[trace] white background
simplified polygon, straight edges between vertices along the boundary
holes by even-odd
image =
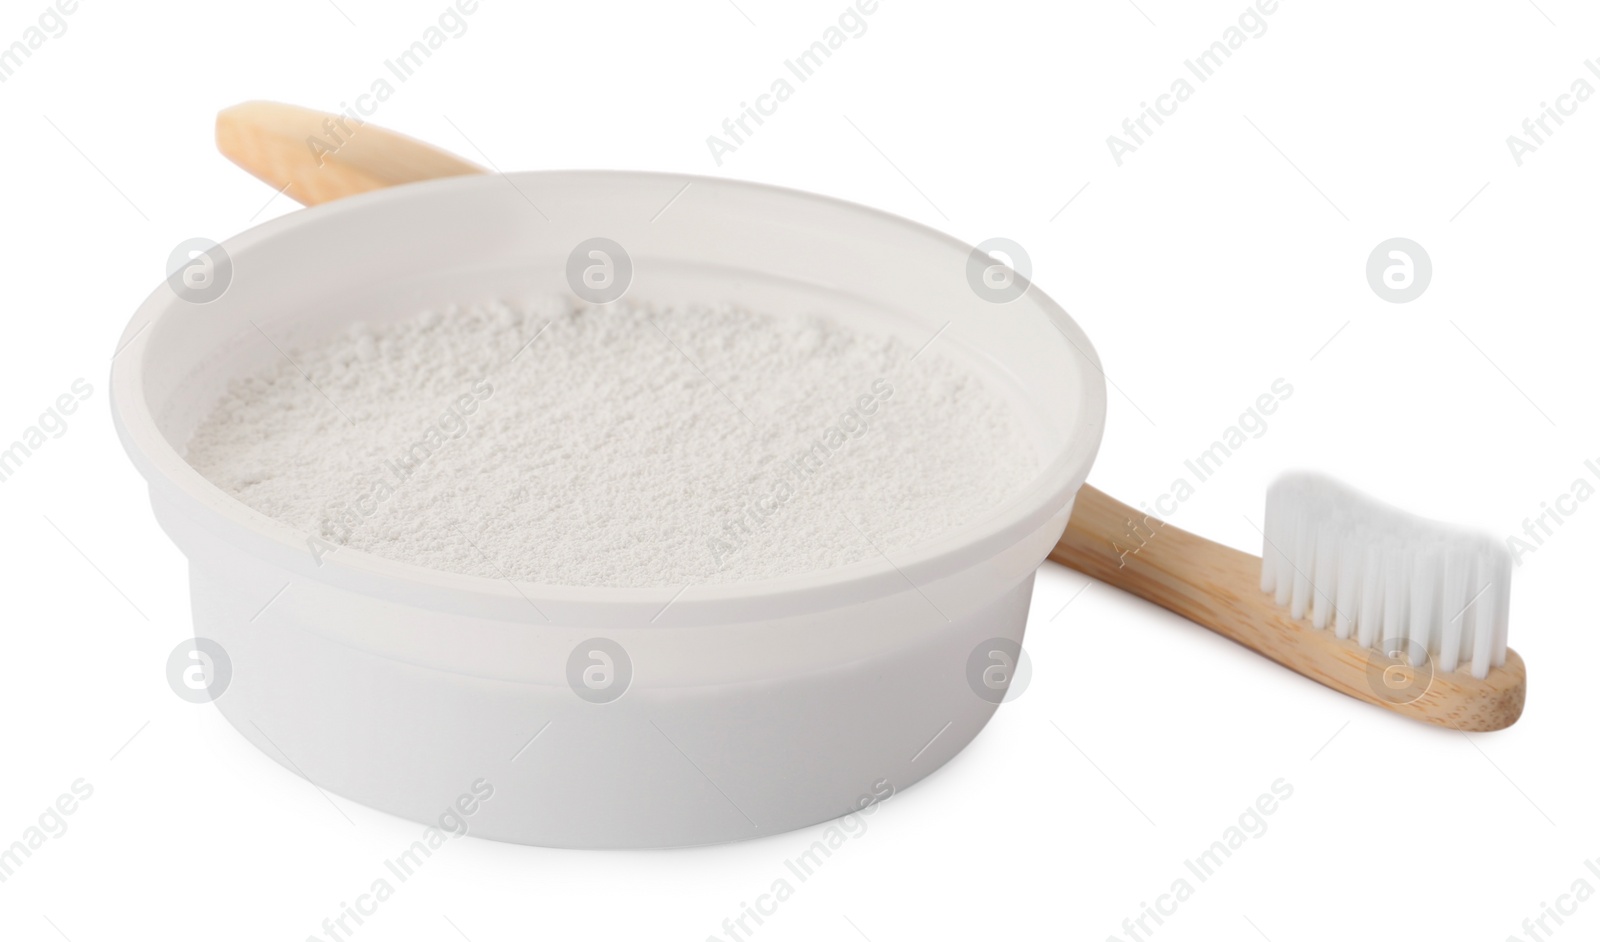
[[[890,210],[975,242],[1001,235],[1027,247],[1038,285],[1065,305],[1092,336],[1115,388],[1093,483],[1132,503],[1153,499],[1277,377],[1295,393],[1171,522],[1253,551],[1265,485],[1286,467],[1324,468],[1408,509],[1510,535],[1597,465],[1594,268],[1600,103],[1587,102],[1518,167],[1504,140],[1587,71],[1600,19],[1575,0],[1319,4],[1290,0],[1120,168],[1104,141],[1237,19],[1244,0],[943,4],[891,0],[743,146],[717,166],[704,140],[836,19],[844,0],[547,4],[484,0],[468,25],[386,102],[374,120],[503,169],[618,167],[723,175],[821,192]],[[211,708],[182,702],[166,687],[164,658],[189,629],[185,563],[159,531],[110,427],[104,384],[116,337],[184,238],[223,238],[295,207],[215,154],[211,123],[218,108],[259,97],[335,111],[435,21],[445,2],[89,3],[0,88],[0,252],[9,302],[0,357],[0,438],[8,443],[79,376],[95,388],[68,428],[0,486],[6,617],[0,632],[0,843],[9,843],[80,776],[95,793],[0,890],[0,939],[303,939],[369,883],[419,827],[318,791],[245,743]],[[1423,727],[1339,696],[1170,615],[1096,584],[1072,572],[1046,565],[1028,629],[1033,685],[940,773],[896,796],[756,933],[756,939],[1126,938],[1122,928],[1279,777],[1295,790],[1255,837],[1154,933],[1157,939],[1505,938],[1571,887],[1600,848],[1594,789],[1595,568],[1600,500],[1589,501],[1515,571],[1511,639],[1531,668],[1527,714],[1509,731],[1472,737]],[[668,852],[575,852],[455,841],[360,929],[357,939],[707,938],[766,886],[815,835],[799,831],[731,846]],[[1432,255],[1434,282],[1416,302],[1387,304],[1365,282],[1367,254],[1390,236],[1414,238]],[[22,37],[44,0],[5,0],[0,45]],[[1600,902],[1588,901],[1555,934],[1578,939],[1600,933]]]

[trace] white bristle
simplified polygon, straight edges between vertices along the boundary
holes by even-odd
[[[1363,582],[1362,562],[1364,549],[1360,541],[1351,534],[1345,532],[1339,540],[1339,558],[1337,562],[1338,586],[1334,602],[1335,614],[1335,635],[1341,639],[1348,639],[1352,634]]]
[[[1374,543],[1368,543],[1362,556],[1361,587],[1359,591],[1356,641],[1363,647],[1371,648],[1376,645],[1379,639],[1378,631],[1381,615],[1382,564],[1384,548]]]
[[[1469,668],[1474,677],[1484,678],[1492,666],[1504,665],[1507,638],[1511,568],[1509,552],[1494,539],[1393,509],[1324,476],[1296,473],[1279,479],[1267,492],[1261,588],[1296,619],[1308,618],[1311,629],[1332,629],[1338,638],[1354,638],[1359,645],[1414,661],[1423,650],[1440,673]]]

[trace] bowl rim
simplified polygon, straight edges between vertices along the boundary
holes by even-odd
[[[205,529],[297,576],[364,593],[448,611],[482,610],[486,605],[504,614],[534,600],[598,611],[672,605],[677,623],[688,617],[699,623],[749,620],[751,603],[760,603],[767,617],[782,617],[900,593],[967,568],[1020,542],[1066,507],[1087,476],[1103,434],[1107,385],[1098,355],[1085,333],[1060,305],[1028,280],[1024,291],[1079,355],[1062,366],[1074,372],[1081,401],[1078,426],[1025,487],[975,522],[897,552],[899,563],[883,554],[843,566],[758,580],[656,587],[576,586],[496,578],[429,568],[342,545],[319,561],[308,550],[309,533],[256,511],[199,473],[160,432],[144,395],[145,359],[156,322],[183,303],[162,281],[138,307],[117,342],[108,385],[113,424],[130,459],[152,490]],[[851,201],[777,185],[690,174],[647,171],[576,169],[469,175],[403,184],[300,209],[244,230],[220,243],[232,258],[248,254],[263,243],[291,236],[304,227],[390,203],[447,198],[452,191],[505,186],[497,177],[534,184],[577,178],[654,180],[822,204],[842,214],[863,214],[970,254],[974,247],[931,226]]]

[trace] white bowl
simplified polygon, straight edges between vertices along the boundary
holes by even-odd
[[[480,779],[494,790],[468,818],[472,834],[562,848],[696,845],[772,834],[849,813],[886,787],[905,788],[940,766],[971,740],[997,707],[968,683],[969,656],[990,638],[1021,642],[1035,570],[1059,537],[1101,439],[1106,387],[1090,343],[1065,312],[1033,286],[1011,303],[986,302],[968,285],[970,246],[909,221],[841,201],[755,184],[645,173],[584,171],[456,178],[386,190],[294,213],[226,241],[233,281],[221,299],[193,304],[161,284],[132,318],[111,371],[112,411],[122,443],[149,486],[157,520],[190,561],[194,630],[228,652],[234,674],[216,705],[237,729],[276,760],[330,792],[429,824]],[[732,300],[763,311],[823,311],[897,332],[919,347],[942,328],[940,354],[961,356],[1015,403],[1033,429],[1042,469],[1019,495],[978,523],[886,559],[760,582],[661,590],[529,584],[437,571],[345,548],[317,560],[303,533],[252,510],[199,475],[181,453],[229,379],[266,367],[284,349],[328,335],[354,320],[379,320],[504,291],[566,294],[565,261],[577,243],[598,235],[620,242],[634,262],[629,298]],[[592,703],[568,683],[569,660],[594,637],[619,643],[633,674],[620,699]]]

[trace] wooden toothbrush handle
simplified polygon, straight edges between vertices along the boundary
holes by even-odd
[[[445,177],[486,172],[483,168],[420,141],[351,118],[275,102],[255,101],[232,106],[218,114],[216,125],[217,146],[222,153],[243,169],[306,206],[396,185]]]
[[[1334,690],[1425,722],[1467,731],[1487,731],[1508,727],[1521,715],[1527,679],[1523,662],[1514,651],[1507,651],[1506,663],[1480,681],[1466,672],[1437,673],[1430,680],[1407,677],[1408,669],[1348,640],[1338,640],[1332,631],[1312,629],[1309,620],[1295,620],[1259,587],[1261,559],[1194,535],[1126,505],[1087,484],[1079,490],[1068,527],[1049,558],[1168,609]],[[1426,683],[1426,691],[1409,700]]]

